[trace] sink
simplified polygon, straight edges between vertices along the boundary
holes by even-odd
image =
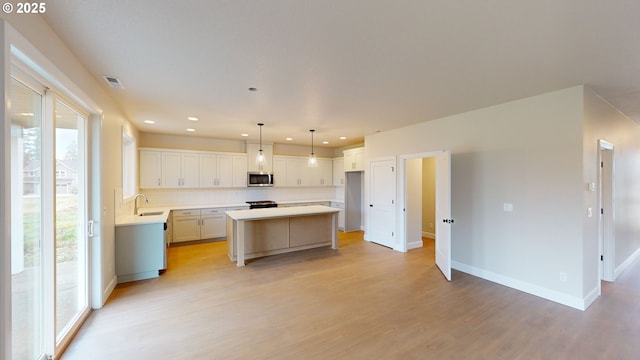
[[[139,214],[139,216],[154,216],[161,215],[165,212],[161,211],[157,211],[153,212],[144,212]]]

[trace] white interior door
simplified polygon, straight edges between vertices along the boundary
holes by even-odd
[[[395,248],[395,218],[396,174],[395,170],[396,166],[395,158],[386,160],[375,160],[370,162],[370,180],[369,203],[368,240],[388,247]]]
[[[451,155],[449,151],[445,151],[440,155],[436,157],[436,239],[435,243],[436,259],[436,264],[440,269],[447,280],[451,281],[451,226],[453,222],[451,218]]]

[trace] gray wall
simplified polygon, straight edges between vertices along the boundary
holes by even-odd
[[[452,151],[452,216],[455,220],[452,230],[452,258],[454,267],[547,298],[579,308],[583,297],[583,212],[582,143],[583,87],[575,87],[372,135],[365,138],[366,158],[412,154],[446,149]],[[513,212],[503,212],[503,203],[513,203]],[[566,281],[562,281],[561,273],[566,274]]]

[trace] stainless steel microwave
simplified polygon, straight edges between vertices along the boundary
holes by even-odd
[[[256,172],[248,172],[247,179],[247,187],[268,187],[274,185],[274,176],[272,173]]]

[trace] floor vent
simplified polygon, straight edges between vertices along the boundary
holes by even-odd
[[[124,89],[124,87],[120,80],[118,78],[109,76],[103,76],[103,77],[108,84],[113,88]]]

